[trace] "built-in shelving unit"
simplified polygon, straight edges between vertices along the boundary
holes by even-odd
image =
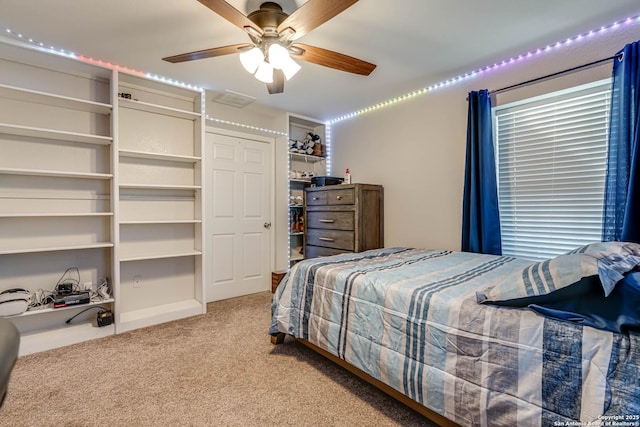
[[[8,44],[0,44],[0,159],[0,291],[11,288],[23,288],[34,293],[38,290],[53,291],[62,274],[70,267],[77,267],[82,281],[97,283],[99,278],[111,278],[114,242],[112,235],[114,212],[111,202],[113,180],[112,159],[112,102],[110,88],[112,70],[70,60],[62,61],[47,54]],[[80,315],[69,325],[66,320],[85,309],[88,304],[55,309],[50,306],[36,307],[10,319],[21,332],[21,355],[115,333],[115,325],[98,328],[95,312]],[[112,297],[99,302],[101,307],[112,309],[117,299]]]
[[[118,133],[118,209],[117,286],[121,298],[116,313],[118,332],[203,313],[206,309],[203,287],[203,262],[202,141],[203,135],[202,92],[172,86],[120,72],[117,77],[117,93],[128,97],[120,96],[117,101]]]
[[[204,129],[202,92],[105,67],[54,55],[2,39],[0,43],[0,255],[0,290],[23,288],[35,294],[38,290],[52,292],[63,274],[72,266],[78,269],[81,284],[108,281],[111,296],[87,304],[58,308],[47,305],[35,307],[19,315],[8,317],[21,332],[21,354],[27,354],[206,312],[203,282],[204,226],[203,219],[202,142]],[[96,314],[99,308],[113,310],[116,322],[104,327],[97,327]],[[71,323],[65,322],[77,314]]]
[[[290,151],[289,156],[289,217],[289,266],[303,259],[305,216],[303,205],[303,198],[304,188],[311,185],[311,175],[316,176],[326,175],[326,157],[313,155]],[[290,144],[294,141],[303,141],[308,133],[320,136],[321,143],[325,145],[325,125],[315,119],[288,113],[289,136]]]

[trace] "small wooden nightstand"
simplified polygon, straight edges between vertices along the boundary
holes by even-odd
[[[288,271],[289,270],[279,270],[281,271],[276,271],[272,272],[272,280],[271,293],[275,293],[277,287]]]

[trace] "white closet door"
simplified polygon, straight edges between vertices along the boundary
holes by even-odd
[[[208,302],[269,290],[270,285],[271,235],[271,148],[268,143],[239,137],[207,132],[206,143],[209,187],[208,202],[208,237],[209,257],[207,261],[210,271],[206,294]]]

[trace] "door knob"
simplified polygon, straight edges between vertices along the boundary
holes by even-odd
[[[272,224],[270,223],[272,222],[265,222],[263,225],[265,229],[270,229]]]

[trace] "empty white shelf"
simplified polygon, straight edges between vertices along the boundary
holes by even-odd
[[[124,220],[120,221],[120,225],[142,225],[147,224],[151,225],[156,224],[191,224],[202,223],[202,220],[196,219],[186,219],[182,220],[174,219],[166,219],[164,220]]]
[[[9,168],[0,168],[0,174],[20,175],[41,176],[71,178],[94,179],[110,179],[114,176],[111,174],[96,173],[76,172],[59,171],[51,170],[29,169]]]
[[[103,114],[110,114],[112,107],[111,105],[92,101],[75,98],[44,92],[27,89],[0,84],[0,97],[2,97],[29,102],[48,105],[58,107]]]
[[[160,153],[147,152],[143,151],[127,150],[121,149],[119,152],[121,157],[141,158],[146,159],[169,161],[183,162],[188,163],[194,163],[201,160],[201,157],[191,156],[179,155]]]
[[[194,250],[192,251],[175,252],[173,253],[169,252],[161,253],[152,253],[136,255],[129,255],[121,257],[120,262],[127,262],[158,259],[173,258],[191,256],[198,256],[202,254],[201,251]]]
[[[0,133],[46,139],[102,145],[109,145],[112,141],[112,137],[97,135],[80,133],[28,126],[0,123]]]
[[[201,189],[201,186],[189,185],[175,185],[153,184],[120,184],[120,188],[127,189],[146,189],[169,190],[196,190]]]
[[[58,246],[54,247],[24,248],[0,249],[0,255],[17,254],[29,253],[48,252],[56,251],[75,250],[89,249],[102,248],[112,247],[115,245],[110,242],[100,242],[96,243],[78,245]]]
[[[82,213],[78,213],[74,212],[66,213],[58,212],[60,213],[46,213],[0,213],[0,218],[34,218],[61,217],[94,217],[109,216],[113,216],[113,212],[104,212]]]
[[[195,120],[201,117],[200,113],[168,107],[160,105],[139,101],[132,100],[125,98],[119,98],[119,105],[122,107],[142,111],[170,116],[184,119]]]

